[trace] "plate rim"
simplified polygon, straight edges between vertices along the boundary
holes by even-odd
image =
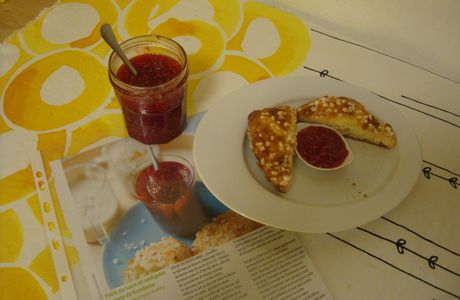
[[[403,114],[392,105],[366,89],[344,82],[304,75],[291,75],[262,80],[232,92],[215,103],[204,115],[197,127],[194,138],[193,155],[197,172],[210,191],[229,208],[251,219],[261,223],[286,230],[309,233],[322,233],[348,230],[372,221],[392,210],[404,200],[414,187],[420,175],[419,171],[422,165],[422,158],[420,144],[413,128]],[[320,207],[312,205],[299,205],[267,190],[257,182],[246,166],[243,150],[247,124],[247,115],[253,110],[304,98],[309,99],[332,93],[322,93],[313,95],[303,92],[310,87],[314,90],[337,90],[347,92],[342,95],[354,98],[361,102],[375,114],[374,108],[384,108],[383,114],[389,114],[383,118],[393,126],[398,136],[397,148],[399,152],[399,162],[395,169],[395,176],[382,189],[380,193],[361,201],[343,204],[338,207]],[[239,145],[231,144],[225,149],[223,143],[240,139]],[[230,187],[237,180],[247,180],[239,186]],[[246,101],[248,95],[259,101]],[[228,175],[237,170],[237,178]],[[387,200],[381,199],[388,194],[392,196]],[[286,97],[278,94],[287,92]],[[232,184],[222,184],[226,180]],[[307,206],[308,210],[298,208]],[[235,155],[241,157],[235,160]],[[285,200],[280,205],[280,199]],[[389,193],[393,188],[395,192]],[[224,160],[219,156],[225,156]]]

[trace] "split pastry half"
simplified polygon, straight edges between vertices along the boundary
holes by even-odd
[[[267,108],[251,112],[248,117],[248,129],[247,133],[250,143],[251,149],[257,159],[259,167],[262,169],[267,179],[275,188],[281,192],[287,192],[290,184],[293,178],[293,156],[295,152],[296,144],[296,125],[297,121],[296,112],[292,107],[286,106],[276,106],[278,107]]]
[[[326,125],[335,129],[345,136],[371,143],[389,148],[393,148],[396,144],[396,136],[390,124],[377,120],[362,104],[355,100],[347,97],[337,96],[322,96],[315,100],[305,104],[297,108],[297,117],[299,122],[314,123]]]
[[[191,249],[192,255],[196,255],[205,251],[208,249],[218,246],[250,232],[263,226],[263,225],[242,216],[231,210],[229,210],[215,217],[212,222],[204,225],[200,231],[196,233],[196,237],[192,244]]]

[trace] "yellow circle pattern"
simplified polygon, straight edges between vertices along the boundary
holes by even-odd
[[[54,269],[54,264],[52,259],[50,247],[48,246],[41,251],[29,265],[29,269],[46,282],[51,288],[52,293],[58,292],[59,286],[58,281]]]
[[[5,211],[0,213],[0,226],[1,230],[0,239],[0,263],[11,262],[15,262],[20,255],[23,244],[23,229],[19,219],[17,215],[13,209],[9,209]]]
[[[172,38],[183,36],[191,36],[196,38],[201,41],[201,46],[197,53],[195,53],[188,55],[190,72],[191,74],[203,72],[207,70],[213,66],[221,55],[224,49],[225,42],[223,37],[221,31],[208,23],[199,20],[183,21],[172,18],[166,21],[155,28],[152,33],[154,34],[166,36]]]
[[[247,30],[252,21],[258,18],[265,18],[272,22],[276,28],[280,37],[280,46],[271,56],[258,59],[275,75],[285,75],[294,71],[302,64],[310,48],[310,40],[308,32],[305,25],[302,20],[294,16],[276,9],[257,2],[250,1],[244,4],[244,11],[245,17],[241,29],[233,39],[228,42],[228,49],[237,50],[242,51],[241,47]]]
[[[188,17],[176,16],[164,19],[158,24],[153,21],[173,10],[181,0],[58,0],[57,4],[44,12],[34,21],[8,38],[7,42],[19,50],[19,56],[14,64],[0,79],[0,136],[17,130],[33,132],[37,138],[37,149],[42,152],[47,178],[51,176],[48,162],[75,154],[108,137],[127,137],[120,109],[108,80],[107,62],[110,49],[99,36],[99,28],[102,23],[112,24],[118,39],[124,39],[138,35],[152,33],[172,37],[193,37],[201,43],[198,52],[188,54],[191,76],[189,81],[188,100],[188,113],[192,115],[198,112],[194,107],[201,99],[194,99],[194,90],[206,77],[219,72],[232,72],[241,76],[249,83],[275,76],[285,75],[302,67],[310,47],[308,29],[299,18],[256,1],[222,0],[208,0],[213,11],[210,20],[201,20],[194,11],[184,12]],[[59,281],[56,276],[49,247],[23,252],[24,236],[23,231],[30,226],[47,226],[43,221],[37,196],[31,166],[18,168],[0,179],[0,228],[9,228],[0,237],[0,262],[6,262],[14,266],[0,267],[0,299],[47,299],[47,292],[59,294]],[[57,6],[78,3],[91,6],[98,13],[99,21],[86,36],[63,44],[58,44],[45,40],[42,35],[42,25],[48,14]],[[268,57],[250,58],[245,55],[242,45],[251,22],[258,18],[267,18],[278,31],[280,42],[278,49]],[[43,84],[57,70],[64,66],[71,68],[77,72],[84,82],[83,91],[74,98],[54,104],[44,101],[40,95]],[[50,181],[50,190],[59,228],[67,244],[73,244],[72,235],[66,223],[53,182]],[[15,205],[25,200],[34,217],[25,220],[18,217]],[[69,264],[74,266],[79,260],[78,251],[74,247],[63,244]],[[20,266],[18,260],[20,256],[30,262],[27,268]],[[1,208],[5,205],[10,205],[7,210]],[[8,145],[15,148],[20,145]]]
[[[167,11],[179,2],[179,0],[136,0],[138,1],[133,1],[129,9],[126,13],[123,24],[128,37],[133,37],[139,35],[143,35],[149,32],[151,29],[148,24],[153,18],[157,17]],[[156,11],[152,14],[153,9]]]
[[[50,42],[43,38],[42,33],[42,28],[43,22],[47,15],[51,12],[53,8],[40,16],[36,22],[28,25],[20,32],[28,49],[35,53],[45,53],[53,50],[72,47],[73,48],[85,48],[94,44],[100,40],[99,28],[104,23],[114,24],[118,15],[117,9],[110,0],[80,0],[76,1],[72,0],[61,0],[62,5],[69,3],[76,3],[88,5],[97,11],[99,18],[98,22],[87,36],[71,42],[63,44],[58,44]]]
[[[239,23],[241,16],[240,8],[240,4],[238,0],[229,0],[225,1],[219,0],[209,0],[209,3],[213,6],[214,10],[213,20],[222,27],[225,33],[227,38],[231,37],[236,29]]]
[[[0,206],[8,204],[21,199],[29,195],[35,191],[35,185],[34,181],[31,167],[27,165],[27,167],[7,176],[0,180]]]
[[[0,282],[2,283],[2,287],[0,290],[0,299],[17,300],[31,299],[36,300],[48,299],[45,292],[41,286],[33,276],[25,270],[21,268],[15,267],[0,267]]]
[[[107,69],[96,57],[86,52],[77,50],[64,50],[47,56],[34,62],[16,75],[6,89],[4,97],[4,106],[5,116],[13,123],[22,128],[35,131],[42,131],[56,129],[65,126],[81,119],[94,111],[105,102],[111,90],[110,84],[107,79]],[[68,66],[78,71],[81,76],[84,80],[85,86],[84,91],[75,99],[69,103],[62,105],[51,105],[43,101],[40,95],[42,85],[50,75],[63,66]]]

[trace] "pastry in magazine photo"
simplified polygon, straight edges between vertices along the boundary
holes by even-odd
[[[65,160],[62,164],[74,205],[79,214],[81,225],[91,256],[96,257],[97,272],[105,278],[104,287],[114,288],[190,257],[192,253],[190,248],[197,232],[221,213],[228,209],[211,195],[203,183],[197,180],[187,148],[191,143],[192,137],[184,136],[164,147],[156,147],[156,154],[160,159],[160,170],[154,174],[155,181],[151,183],[147,180],[149,172],[154,172],[149,160],[148,149],[142,144],[130,138],[108,144],[83,152]]]
[[[193,136],[184,134],[170,143],[154,147],[159,169],[153,169],[147,146],[128,138],[100,145],[53,164],[53,171],[58,179],[56,189],[65,209],[64,214],[73,220],[71,229],[76,238],[82,261],[87,271],[85,277],[99,299],[135,299],[154,295],[160,299],[200,299],[194,290],[204,292],[205,286],[190,286],[201,284],[199,278],[206,278],[205,274],[215,272],[213,283],[218,284],[223,269],[234,277],[233,287],[219,292],[221,296],[235,293],[241,296],[261,295],[264,291],[255,291],[253,287],[236,284],[251,274],[249,265],[245,266],[245,258],[253,255],[271,243],[280,244],[289,239],[299,243],[295,238],[278,230],[260,231],[264,225],[243,216],[225,206],[207,189],[195,170],[192,155]],[[217,295],[217,291],[208,290],[207,295],[212,298]],[[221,283],[231,277],[226,276],[220,279]],[[183,281],[196,275],[196,280]],[[208,273],[203,273],[205,265]],[[254,231],[253,240],[249,239]]]
[[[172,264],[174,264],[191,257],[191,252],[188,246],[184,243],[172,237],[162,237],[159,242],[154,242],[142,249],[136,252],[135,257],[128,261],[128,265],[124,273],[124,282],[127,283],[146,276],[147,275],[162,269]]]

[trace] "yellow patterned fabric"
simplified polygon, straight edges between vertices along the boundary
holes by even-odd
[[[204,110],[231,90],[262,79],[289,74],[301,68],[310,48],[308,28],[300,18],[255,1],[221,0],[198,1],[180,0],[62,0],[40,14],[38,18],[5,40],[0,47],[0,157],[0,299],[48,299],[59,295],[59,283],[54,272],[54,266],[44,231],[47,227],[41,214],[28,154],[33,150],[41,150],[48,176],[50,176],[48,162],[75,154],[110,139],[126,137],[127,135],[118,103],[108,80],[107,63],[110,50],[99,35],[100,24],[111,23],[120,41],[141,34],[158,34],[174,38],[183,45],[187,52],[190,64],[190,72],[187,104],[189,117]],[[73,245],[72,234],[68,229],[51,182],[52,197],[68,257],[74,265],[79,257]]]

